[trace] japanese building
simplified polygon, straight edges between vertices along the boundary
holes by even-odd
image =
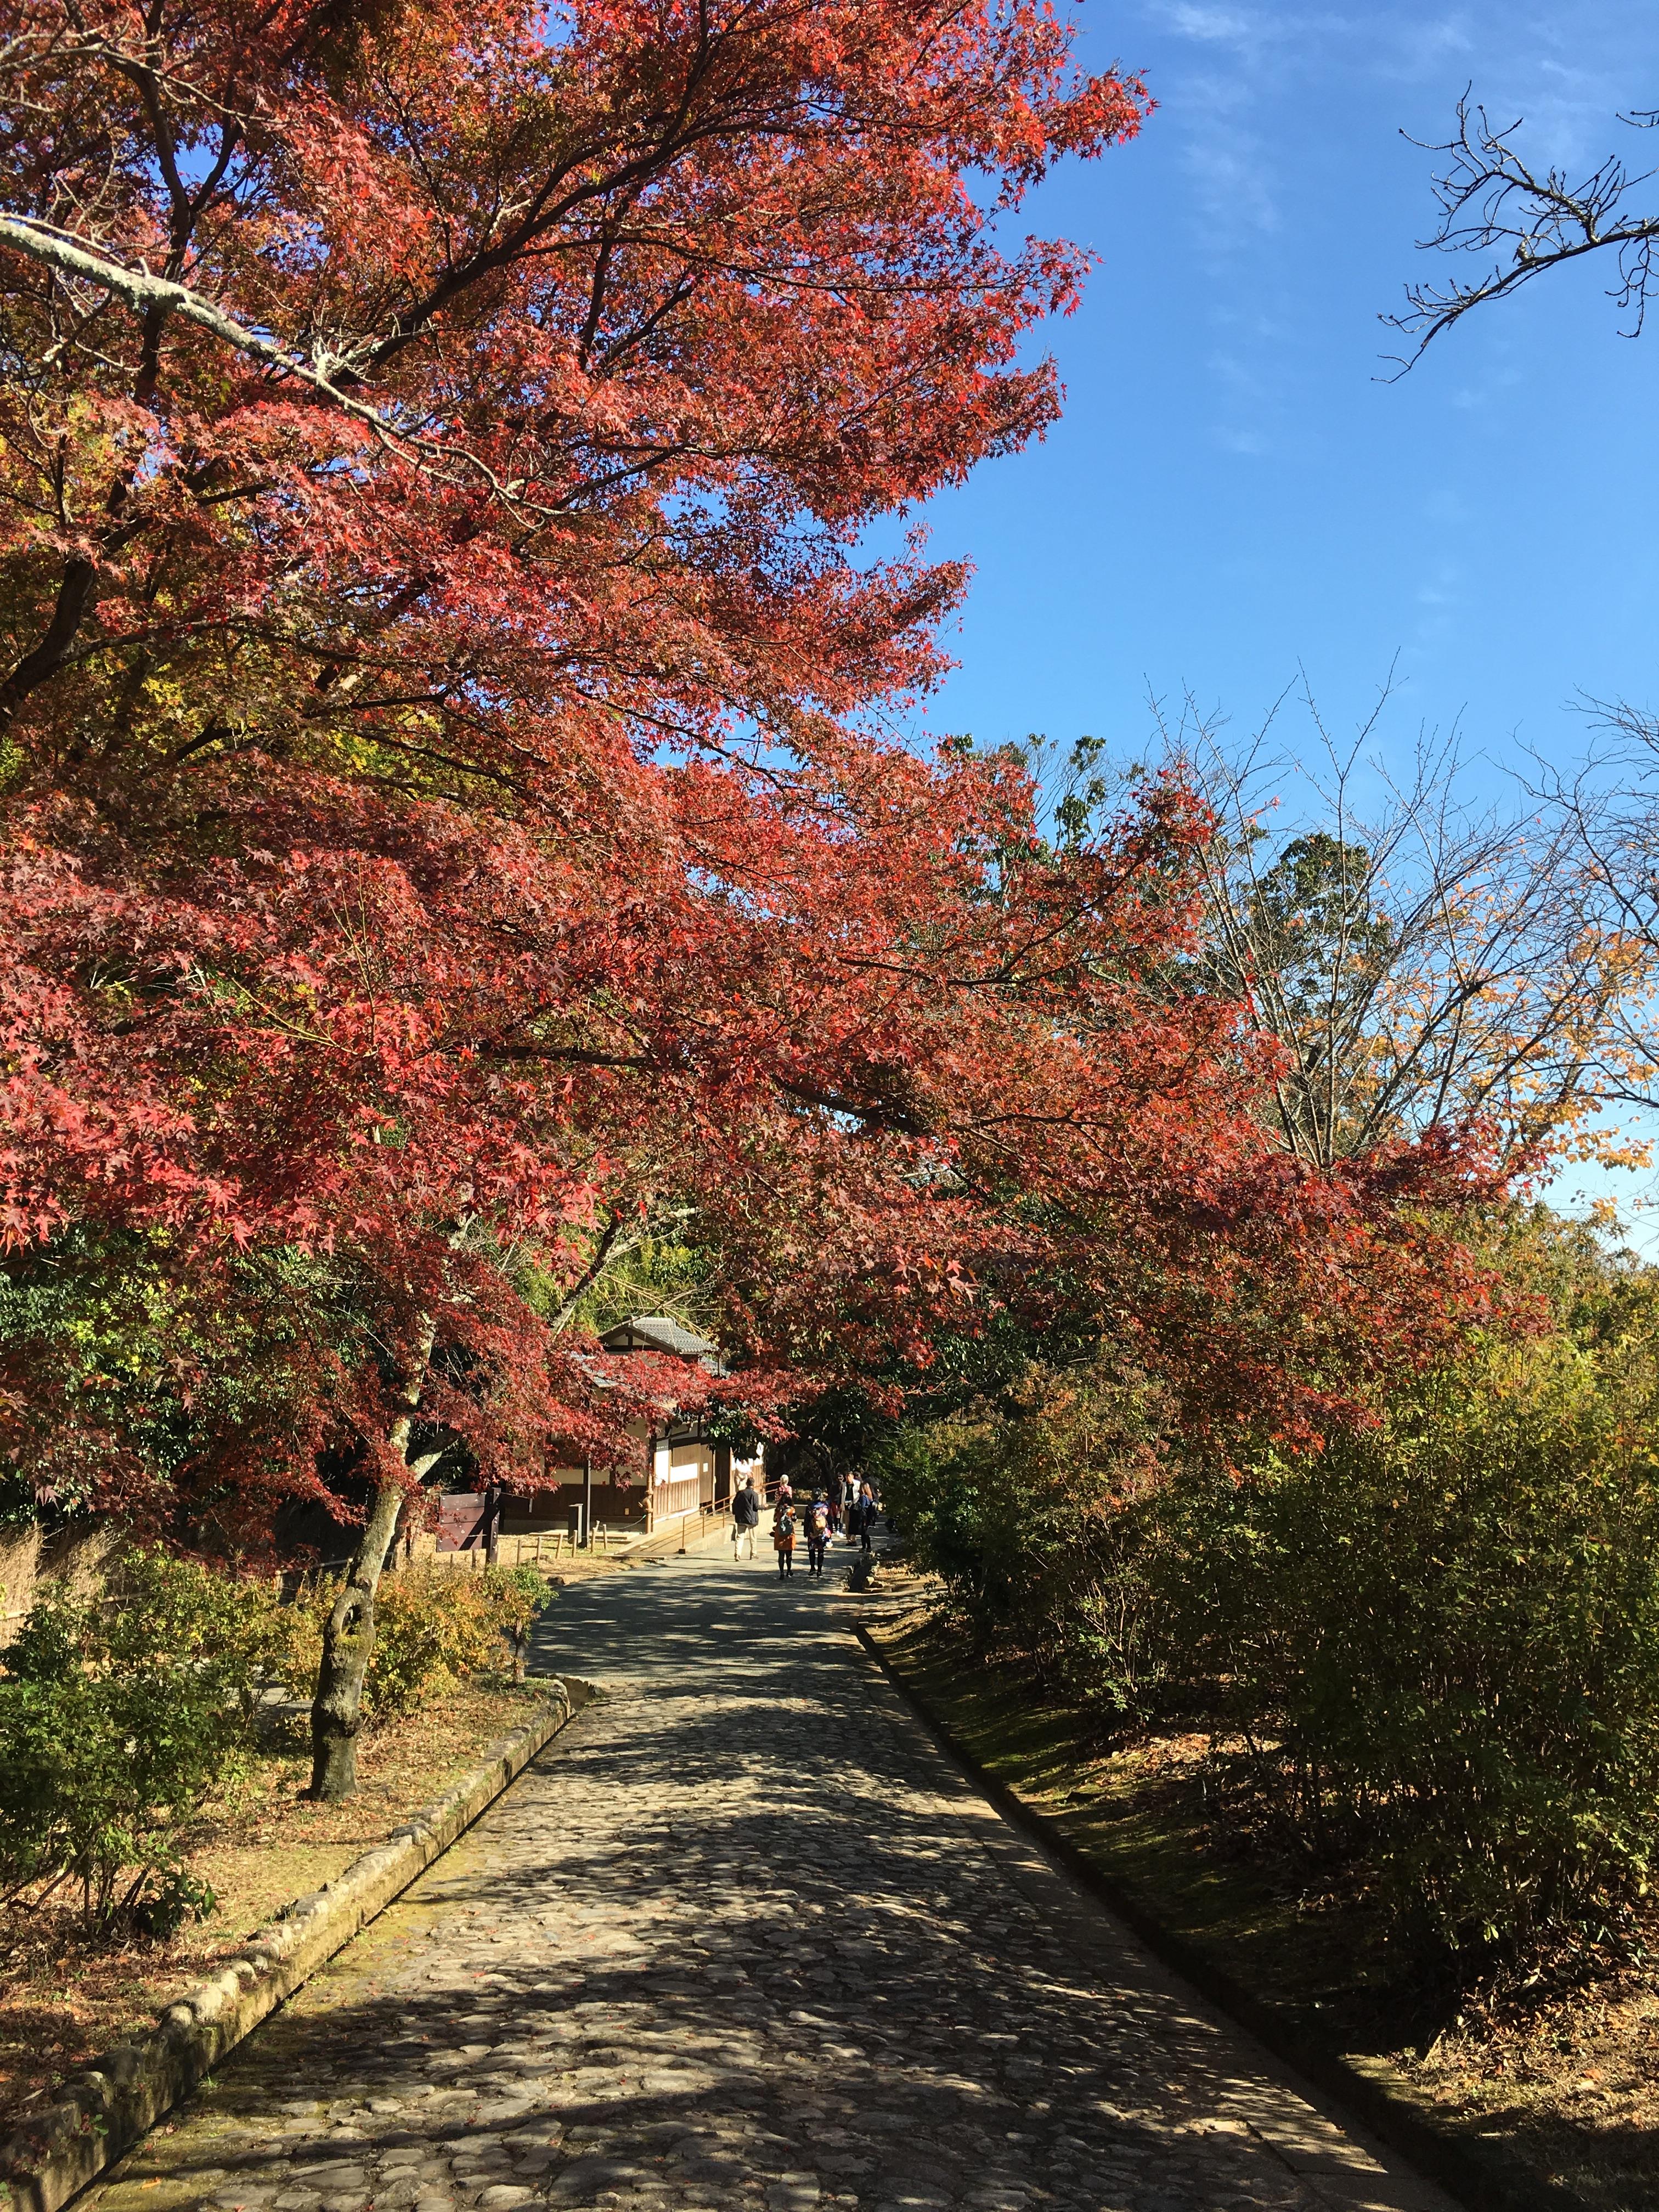
[[[632,1469],[555,1468],[556,1486],[503,1500],[501,1527],[505,1534],[568,1528],[573,1508],[586,1504],[590,1522],[617,1535],[648,1533],[675,1519],[728,1505],[733,1485],[750,1474],[761,1480],[761,1460],[734,1462],[729,1445],[713,1437],[701,1413],[683,1413],[667,1402],[657,1419],[632,1422],[628,1431],[638,1454]],[[652,1354],[684,1362],[715,1376],[730,1371],[718,1346],[667,1316],[635,1316],[603,1333],[599,1343],[611,1356]]]

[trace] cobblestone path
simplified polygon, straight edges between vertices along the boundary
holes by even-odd
[[[1232,2208],[1451,2212],[1449,2200],[1313,2110],[1252,2041],[1206,2012],[960,1779],[914,1723],[849,1634],[850,1601],[830,1583],[780,1585],[766,1561],[738,1568],[718,1555],[638,1570],[564,1592],[544,1640],[543,1663],[605,1682],[611,1692],[544,1753],[451,1853],[240,2050],[206,2090],[94,2191],[106,2212],[510,2212],[602,2207],[659,2212],[1232,2212]]]

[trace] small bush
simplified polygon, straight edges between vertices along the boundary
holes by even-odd
[[[382,1577],[376,1596],[374,1638],[364,1682],[363,1710],[373,1717],[409,1712],[453,1684],[507,1662],[520,1676],[530,1625],[546,1601],[547,1583],[532,1567],[486,1569],[482,1574],[417,1564]],[[287,1652],[281,1666],[290,1686],[307,1686],[314,1680],[320,1659],[322,1628],[337,1593],[336,1585],[324,1581],[289,1610]]]
[[[482,1671],[496,1654],[500,1638],[481,1587],[448,1570],[414,1568],[383,1579],[376,1599],[374,1643],[365,1684],[365,1703],[370,1713],[406,1712],[453,1682]]]
[[[179,1832],[245,1753],[260,1672],[275,1643],[274,1607],[265,1593],[195,1564],[153,1551],[128,1555],[102,1595],[88,1602],[51,1593],[36,1603],[0,1663],[0,1877],[13,1893],[34,1883],[76,1882],[88,1918],[105,1923],[119,1913],[145,1932],[167,1932],[191,1913],[211,1908],[211,1896],[182,1872],[176,1847]]]
[[[484,1577],[487,1597],[498,1632],[508,1648],[514,1680],[521,1682],[525,1677],[531,1628],[549,1599],[549,1586],[538,1570],[527,1565],[509,1568],[489,1568]]]
[[[952,1608],[982,1650],[1017,1654],[1057,1697],[1122,1722],[1150,1711],[1165,1665],[1142,1566],[1148,1531],[1144,1504],[1167,1476],[1166,1411],[1157,1391],[1141,1377],[1057,1377],[1034,1369],[1019,1396],[994,1415],[899,1431],[878,1460],[884,1497],[907,1529],[918,1561],[941,1576]]]

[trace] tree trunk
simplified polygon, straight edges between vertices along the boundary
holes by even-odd
[[[378,1487],[358,1545],[324,1629],[322,1656],[311,1716],[313,1761],[309,1795],[313,1799],[337,1802],[354,1794],[356,1784],[356,1746],[362,1723],[362,1689],[374,1642],[375,1596],[406,1496],[404,1486],[388,1482]],[[413,1380],[405,1395],[405,1408],[394,1423],[387,1439],[393,1451],[407,1455],[420,1389],[435,1332],[426,1330]]]

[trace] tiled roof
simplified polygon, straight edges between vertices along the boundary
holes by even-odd
[[[689,1329],[671,1317],[659,1316],[633,1316],[602,1334],[599,1342],[610,1350],[626,1348],[622,1340],[631,1337],[656,1350],[684,1357],[717,1356],[718,1347],[710,1340]]]

